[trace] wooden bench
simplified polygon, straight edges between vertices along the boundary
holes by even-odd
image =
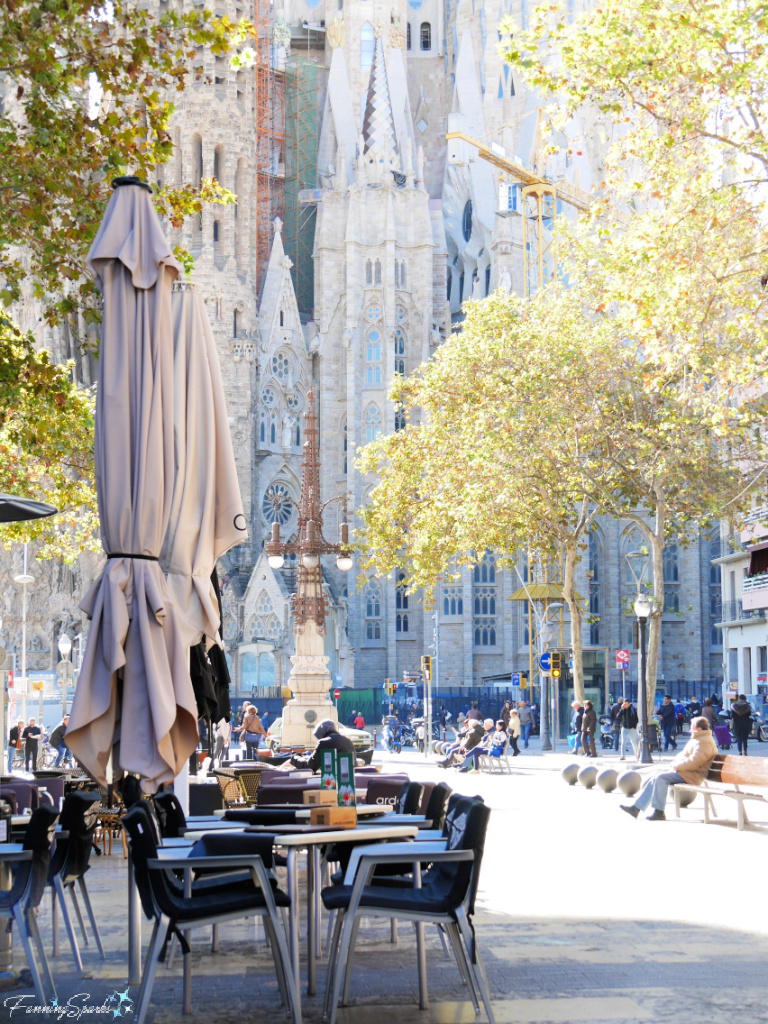
[[[702,794],[704,798],[704,821],[710,823],[710,816],[717,817],[713,802],[713,796],[722,796],[734,800],[737,805],[737,829],[742,831],[749,822],[745,807],[746,800],[756,801],[768,804],[768,759],[717,754],[703,783],[698,786],[681,783],[673,784],[670,788],[674,796],[676,817],[680,818],[680,812],[685,794]]]

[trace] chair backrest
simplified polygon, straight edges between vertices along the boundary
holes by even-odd
[[[182,836],[186,827],[186,818],[178,798],[171,790],[153,795],[152,801],[159,826],[161,838],[176,838]]]
[[[59,814],[51,808],[47,806],[34,809],[26,829],[22,849],[34,851],[32,860],[20,862],[14,874],[12,886],[7,898],[9,904],[17,903],[28,891],[29,895],[29,906],[36,907],[39,903],[45,888],[51,856],[51,848],[55,824]]]
[[[246,802],[245,792],[238,777],[232,772],[216,769],[212,773],[216,778],[220,788],[225,807],[229,807],[240,806]]]
[[[132,806],[123,816],[121,820],[129,839],[135,879],[144,912],[149,919],[156,918],[158,909],[175,919],[178,902],[164,871],[149,871],[148,861],[157,857],[157,843],[150,808],[146,801],[141,800]]]
[[[417,814],[419,809],[423,792],[423,784],[416,782],[406,782],[402,786],[395,803],[395,812],[402,814]]]
[[[474,859],[472,863],[448,864],[434,863],[427,873],[426,883],[457,907],[465,898],[468,902],[468,913],[473,914],[490,810],[480,797],[466,797],[454,794],[458,799],[450,801],[443,832],[447,840],[447,850],[474,850]]]
[[[79,791],[74,791],[65,798],[61,813],[60,827],[69,833],[68,837],[58,841],[51,860],[48,876],[50,882],[58,874],[66,882],[81,878],[88,869],[93,842],[93,835],[97,822],[99,797],[98,793],[86,793]]]
[[[261,771],[241,771],[237,773],[240,784],[244,791],[248,802],[256,804],[258,800],[258,793],[262,775]]]
[[[442,829],[444,824],[448,801],[453,792],[449,784],[441,782],[434,786],[430,794],[429,801],[425,810],[425,817],[432,822],[432,827]]]

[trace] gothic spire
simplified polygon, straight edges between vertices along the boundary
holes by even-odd
[[[365,154],[375,155],[383,164],[383,170],[387,170],[391,161],[399,167],[397,143],[384,54],[381,38],[378,34],[375,40],[362,131]]]

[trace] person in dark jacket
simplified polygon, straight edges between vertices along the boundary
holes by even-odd
[[[65,737],[69,719],[69,715],[65,715],[61,722],[56,726],[51,734],[49,742],[51,747],[57,751],[57,756],[55,761],[53,767],[58,767],[63,758],[71,756],[66,744]]]
[[[328,719],[324,719],[315,727],[313,735],[318,741],[317,745],[313,751],[305,755],[292,755],[290,759],[291,765],[296,768],[308,770],[315,772],[320,770],[322,762],[322,755],[324,751],[335,750],[354,754],[354,747],[351,740],[343,736],[338,732],[336,723]]]
[[[582,729],[582,751],[586,756],[597,757],[597,753],[594,739],[597,726],[597,716],[591,701],[587,700],[584,703],[584,712],[581,725]]]
[[[731,704],[731,727],[737,742],[739,755],[747,756],[748,739],[751,731],[752,723],[752,709],[744,694],[740,694],[737,700]]]
[[[701,716],[707,720],[710,729],[714,734],[714,729],[719,723],[718,715],[713,706],[710,698],[706,698],[704,702],[704,706],[701,712]]]
[[[619,731],[619,742],[620,760],[625,760],[627,747],[631,750],[633,756],[637,758],[637,744],[638,736],[637,732],[638,718],[637,712],[629,700],[625,699],[622,703],[616,717],[616,724]]]
[[[39,746],[39,742],[42,732],[41,728],[37,725],[34,718],[30,718],[27,726],[22,733],[22,737],[25,742],[25,766],[27,771],[33,771],[37,766],[37,761]]]
[[[453,762],[455,755],[463,754],[464,756],[478,744],[482,739],[485,731],[482,721],[471,719],[467,721],[466,731],[460,737],[460,742],[449,748],[443,760],[437,762],[438,766],[445,768],[449,767]]]
[[[10,729],[9,736],[9,740],[7,766],[7,770],[10,775],[13,758],[21,749],[23,741],[22,736],[24,728],[24,724],[23,719],[19,719],[14,727]]]
[[[677,745],[674,736],[676,725],[675,707],[669,695],[665,695],[661,705],[656,709],[656,714],[659,719],[664,737],[664,752],[670,749],[677,749]]]

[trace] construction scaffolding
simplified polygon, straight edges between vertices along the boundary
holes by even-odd
[[[284,143],[284,72],[276,66],[276,50],[272,40],[273,18],[270,0],[256,0],[254,21],[256,62],[255,69],[256,165],[256,277],[257,295],[260,299],[269,258],[274,218],[283,216]]]
[[[300,201],[300,192],[315,189],[317,174],[317,62],[298,56],[291,56],[285,64],[285,170],[284,193],[284,249],[293,262],[292,276],[298,307],[303,321],[311,319],[314,307],[314,281],[313,252],[316,216],[315,204]]]

